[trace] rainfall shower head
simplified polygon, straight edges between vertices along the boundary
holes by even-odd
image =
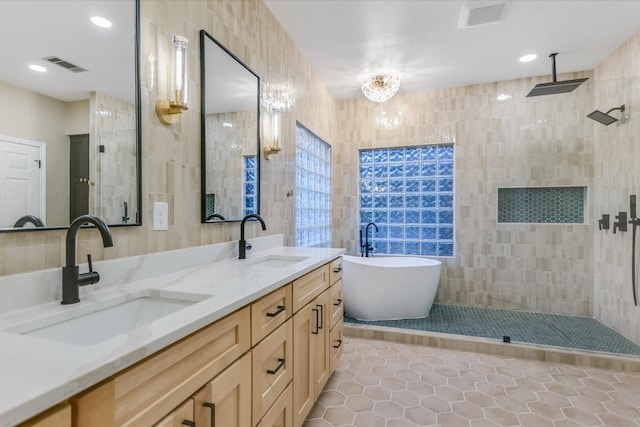
[[[619,110],[624,113],[625,109],[625,106],[624,104],[619,107],[613,108],[604,113],[598,110],[596,110],[586,116],[598,122],[607,126],[619,120],[618,119],[608,114],[614,111]]]
[[[576,79],[561,81],[557,81],[555,57],[558,53],[553,53],[548,56],[552,58],[552,72],[553,82],[537,84],[527,95],[527,97],[555,94],[566,93],[571,92],[589,78]]]

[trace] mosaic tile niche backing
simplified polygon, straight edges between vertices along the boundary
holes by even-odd
[[[586,187],[547,187],[525,188],[498,188],[498,223],[584,223],[584,218],[586,195]]]

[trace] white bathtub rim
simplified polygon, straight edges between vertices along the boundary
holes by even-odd
[[[343,255],[343,261],[353,262],[354,263],[380,267],[391,268],[423,267],[430,267],[441,266],[442,262],[433,258],[413,256],[383,256],[361,257],[357,256]]]

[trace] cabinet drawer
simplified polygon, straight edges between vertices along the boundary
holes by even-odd
[[[73,399],[72,403],[76,420],[75,427],[148,426],[160,420],[163,415],[170,412],[200,388],[203,383],[214,377],[250,348],[250,310],[248,306],[208,326],[142,361],[106,382]]]
[[[342,270],[343,268],[342,257],[340,257],[330,262],[330,284],[334,284],[334,283],[342,278]]]
[[[330,287],[330,328],[333,328],[338,321],[343,318],[343,300],[342,283],[342,279],[341,278]]]
[[[293,369],[293,355],[292,320],[288,320],[256,346],[252,351],[252,363],[253,425],[257,424],[265,413],[291,381]]]
[[[293,312],[295,313],[311,301],[318,295],[329,287],[329,264],[325,264],[325,265],[307,274],[293,282]]]
[[[330,333],[330,372],[333,372],[336,368],[340,360],[341,355],[343,350],[343,334],[344,326],[341,318],[333,328]]]
[[[293,393],[292,384],[290,384],[267,412],[263,418],[257,426],[258,427],[293,427],[292,404],[292,399]]]
[[[263,297],[251,305],[251,324],[252,346],[256,345],[265,337],[283,323],[292,315],[292,295],[291,284],[289,284]]]

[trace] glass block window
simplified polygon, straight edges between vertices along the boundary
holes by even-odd
[[[298,123],[296,130],[296,215],[295,238],[296,246],[315,247],[330,247],[331,239],[331,147],[305,127]]]
[[[248,155],[244,157],[244,170],[243,215],[257,213],[258,202],[257,181],[257,160],[256,155]]]
[[[453,212],[454,190],[454,146],[450,144],[387,148],[363,150],[359,151],[360,163],[360,225],[364,242],[366,225],[372,221],[379,227],[377,233],[371,231],[370,238],[375,254],[395,254],[445,256],[454,256],[454,217]]]
[[[575,223],[584,224],[586,196],[586,187],[580,186],[576,187],[540,187],[518,188],[498,188],[498,223]]]

